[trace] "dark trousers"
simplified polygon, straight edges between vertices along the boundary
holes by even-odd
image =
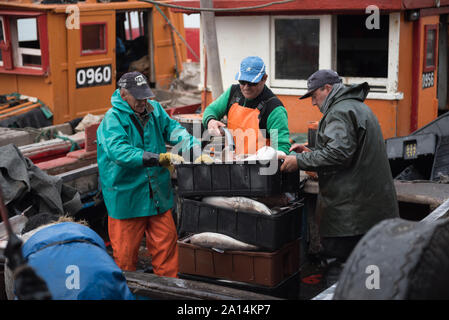
[[[322,253],[323,257],[328,258],[326,259],[336,258],[339,262],[344,263],[347,259],[356,245],[363,235],[356,235],[358,236],[335,237],[325,237],[321,238],[321,242],[323,249]]]

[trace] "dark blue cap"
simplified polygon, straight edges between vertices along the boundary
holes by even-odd
[[[140,100],[147,99],[151,98],[155,96],[148,85],[148,83],[145,76],[139,72],[135,71],[126,73],[120,78],[117,85],[121,88],[127,89],[132,95],[136,99]]]
[[[326,84],[330,84],[341,83],[342,81],[337,72],[334,71],[329,69],[322,69],[317,71],[310,76],[307,81],[307,85],[308,89],[307,93],[298,99],[304,99],[310,97],[315,90],[319,88],[324,86]]]

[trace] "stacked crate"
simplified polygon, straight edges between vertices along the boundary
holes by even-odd
[[[206,248],[189,243],[191,235],[178,240],[179,250],[180,272],[182,277],[215,283],[281,297],[294,298],[299,294],[299,259],[303,204],[297,199],[280,212],[272,215],[234,210],[203,203],[200,199],[205,196],[236,196],[255,197],[280,196],[285,192],[299,193],[299,172],[287,174],[279,171],[280,162],[277,163],[277,169],[273,174],[265,175],[260,173],[274,163],[253,162],[249,163],[234,162],[217,164],[182,164],[177,167],[178,195],[182,198],[180,232],[192,234],[207,232],[212,232],[226,235],[240,241],[259,247],[262,251],[253,251],[219,250]]]

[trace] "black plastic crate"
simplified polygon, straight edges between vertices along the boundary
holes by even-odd
[[[211,232],[220,233],[231,237],[237,240],[257,246],[270,251],[274,251],[280,248],[287,243],[301,237],[302,225],[303,204],[299,202],[292,205],[287,209],[273,215],[241,211],[237,211],[222,208],[191,199],[182,199],[180,232],[193,233]]]
[[[300,295],[300,273],[299,271],[287,278],[277,285],[272,287],[254,284],[220,279],[188,274],[180,273],[179,276],[182,279],[192,280],[209,283],[211,284],[224,286],[228,287],[252,292],[266,295],[279,298],[295,300],[299,299]]]
[[[178,194],[181,196],[205,196],[209,195],[226,196],[254,196],[252,197],[278,195],[285,192],[293,192],[295,193],[299,191],[299,170],[292,173],[280,172],[281,161],[276,161],[278,164],[267,162],[263,163],[258,161],[249,163],[238,162],[215,164],[195,164],[189,163],[177,165],[177,172]],[[273,174],[265,174],[277,166],[277,168]]]

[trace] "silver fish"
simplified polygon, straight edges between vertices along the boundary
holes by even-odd
[[[209,197],[202,198],[202,202],[219,207],[239,211],[247,211],[251,212],[264,214],[269,215],[273,214],[271,210],[264,204],[249,198],[243,197],[232,197],[214,196]]]
[[[255,251],[259,250],[259,247],[249,244],[240,241],[226,235],[217,233],[209,232],[205,232],[193,235],[189,239],[191,244],[197,245],[202,247],[218,249],[223,250],[234,250],[251,251]]]

